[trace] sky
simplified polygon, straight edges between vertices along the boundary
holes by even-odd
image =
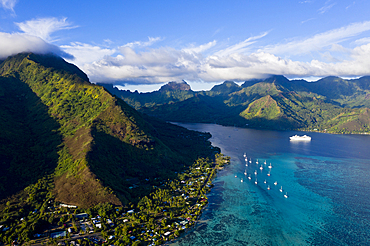
[[[370,74],[370,0],[348,1],[288,0],[284,1],[268,0],[257,1],[211,0],[161,0],[109,1],[83,0],[75,1],[67,0],[61,1],[39,0],[35,1],[17,0],[0,0],[0,59],[22,52],[53,53],[63,57],[67,61],[76,65],[87,74],[92,83],[113,83],[123,89],[146,91],[158,90],[165,82],[186,80],[194,90],[209,90],[213,85],[229,80],[240,82],[255,78],[265,78],[275,74],[283,75],[290,79],[304,78],[310,81],[327,76],[338,76],[344,78],[355,78]]]

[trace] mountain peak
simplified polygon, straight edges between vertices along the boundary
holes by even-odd
[[[179,82],[173,81],[169,82],[165,85],[164,85],[158,90],[161,91],[172,91],[177,90],[186,91],[190,91],[191,89],[190,85],[186,83],[187,82],[183,80]]]
[[[89,82],[89,79],[85,73],[73,64],[67,62],[62,58],[56,55],[51,53],[45,54],[36,54],[31,52],[29,53],[20,53],[14,56],[10,56],[6,59],[0,62],[1,67],[0,74],[4,72],[9,69],[15,69],[22,63],[24,59],[34,62],[43,66],[43,67],[52,69],[56,71],[60,71],[63,73],[67,72],[73,75],[80,77],[84,81]]]
[[[211,91],[224,94],[226,93],[227,94],[231,93],[235,91],[240,90],[241,87],[236,83],[233,81],[224,81],[222,84],[216,85],[211,89]]]
[[[251,86],[260,82],[263,82],[263,79],[249,79],[251,80],[247,80],[240,86],[243,87],[247,87]]]
[[[284,76],[282,75],[272,75],[272,76],[268,78],[265,80],[264,81],[264,82],[275,83],[281,83],[279,84],[288,82],[290,81]]]

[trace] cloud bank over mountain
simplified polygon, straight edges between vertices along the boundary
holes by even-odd
[[[24,52],[30,52],[42,54],[52,53],[70,60],[74,60],[74,56],[61,49],[59,46],[52,44],[58,39],[52,34],[60,30],[76,28],[76,26],[72,26],[67,20],[67,18],[63,18],[59,19],[52,17],[50,18],[42,18],[29,20],[24,22],[14,23],[22,32],[10,33],[0,32],[0,59],[4,59],[9,56]],[[13,8],[16,1],[8,1],[4,0],[2,3],[3,8]]]
[[[11,34],[7,33],[0,32],[0,59],[4,59],[9,56],[24,52],[31,52],[35,53],[42,54],[52,53],[65,58],[70,59],[75,58],[61,49],[57,46],[46,42],[42,39],[38,37],[26,34],[20,33]]]
[[[320,77],[332,75],[347,77],[368,75],[370,70],[370,42],[363,42],[351,49],[343,47],[341,43],[370,30],[370,21],[354,23],[340,28],[317,34],[312,37],[256,48],[250,46],[258,44],[259,40],[267,38],[268,32],[247,39],[239,43],[222,48],[216,40],[196,47],[177,49],[170,47],[162,47],[143,50],[137,49],[131,44],[122,46],[110,52],[115,55],[106,55],[99,60],[84,64],[80,64],[83,70],[91,77],[92,81],[102,82],[157,83],[184,79],[190,81],[198,81],[211,82],[227,80],[241,81],[253,78],[262,78],[274,74],[281,74],[291,77],[309,77],[313,76]],[[308,54],[315,58],[305,61],[298,58]],[[153,40],[160,40],[160,38],[149,38],[148,44]],[[76,51],[68,50],[72,54],[77,55]],[[97,52],[106,53],[103,48]],[[353,44],[360,43],[355,40]],[[146,43],[145,41],[135,43]]]
[[[330,75],[348,77],[370,75],[370,39],[365,35],[370,29],[370,21],[357,22],[324,32],[302,38],[294,38],[271,44],[266,41],[274,30],[266,31],[236,43],[232,43],[215,39],[203,44],[183,44],[175,46],[161,45],[166,39],[165,37],[149,37],[145,40],[134,41],[119,45],[109,39],[105,39],[103,44],[76,42],[60,45],[61,36],[56,36],[56,32],[80,28],[64,17],[60,18],[49,17],[29,20],[22,22],[13,22],[21,32],[11,33],[0,32],[0,59],[22,52],[51,53],[61,56],[80,67],[89,77],[92,82],[124,84],[153,84],[185,80],[195,82],[218,82],[226,80],[242,81],[254,78],[263,78],[273,74],[281,74],[291,78],[323,77]],[[11,8],[15,2],[7,3],[2,1],[3,8]]]

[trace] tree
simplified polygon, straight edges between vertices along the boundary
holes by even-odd
[[[137,241],[133,242],[132,246],[138,246],[142,243],[140,241]]]

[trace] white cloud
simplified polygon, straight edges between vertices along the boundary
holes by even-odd
[[[69,58],[73,58],[72,56],[63,51],[58,47],[54,45],[48,43],[41,39],[41,38],[25,34],[15,33],[16,34],[11,34],[0,32],[0,59],[4,59],[9,56],[24,52],[32,52],[41,54],[52,53],[60,56]]]
[[[370,37],[367,37],[359,39],[354,42],[356,45],[361,45],[365,44],[370,43]]]
[[[346,7],[346,10],[350,8],[356,4],[355,0],[354,2]]]
[[[316,35],[312,37],[301,40],[294,41],[283,44],[271,45],[261,49],[261,51],[270,53],[274,54],[278,54],[286,56],[295,55],[300,55],[322,50],[324,48],[332,45],[333,44],[337,44],[346,40],[351,37],[353,37],[362,33],[370,30],[370,21],[363,21],[365,22],[353,23],[344,27],[332,30],[322,33]]]
[[[103,48],[96,46],[91,45],[78,42],[74,42],[69,45],[62,45],[61,48],[62,49],[66,52],[74,56],[76,58],[72,60],[71,60],[74,64],[78,66],[82,69],[85,64],[89,64],[95,61],[101,60],[102,59],[106,56],[108,56],[113,55],[116,51],[115,49]]]
[[[150,46],[155,43],[155,42],[160,41],[163,39],[159,37],[148,37],[148,41],[142,42],[144,41],[137,41],[129,43],[128,43],[121,47],[128,47],[132,48],[137,47],[145,47]]]
[[[0,0],[0,3],[3,8],[6,9],[12,10],[14,13],[14,8],[17,1],[18,0]]]
[[[248,79],[265,77],[270,74],[282,74],[286,75],[295,74],[305,74],[308,69],[308,64],[301,62],[296,62],[278,57],[272,54],[263,52],[258,52],[247,55],[245,54],[234,54],[226,57],[212,56],[208,57],[206,62],[203,67],[204,71],[202,78],[203,80],[208,81],[233,80],[240,81]]]
[[[308,19],[307,19],[303,21],[301,21],[301,24],[303,24],[310,21],[317,19],[315,18],[310,18]]]
[[[251,37],[237,44],[231,46],[223,50],[218,51],[215,55],[222,56],[226,56],[235,53],[243,53],[248,51],[249,50],[248,47],[249,46],[256,42],[256,40],[261,39],[259,38],[265,37],[268,33],[269,32],[265,32],[260,35]]]
[[[329,0],[325,2],[324,6],[319,9],[318,12],[321,14],[323,14],[330,10],[335,4],[336,6],[336,3],[331,3],[330,4],[331,0]]]
[[[215,46],[217,42],[216,40],[213,41],[206,44],[195,47],[186,48],[182,49],[183,51],[191,53],[201,53]]]
[[[360,46],[353,49],[349,49],[337,44],[332,44],[322,55],[328,62],[313,60],[309,62],[304,62],[281,58],[277,55],[260,50],[251,54],[233,52],[229,54],[218,55],[217,52],[209,56],[205,56],[201,53],[195,52],[207,50],[198,47],[210,47],[214,43],[209,43],[195,48],[189,51],[188,49],[178,50],[171,48],[163,48],[154,49],[144,52],[137,52],[129,47],[120,47],[121,54],[114,57],[110,56],[105,57],[99,61],[84,66],[84,70],[90,77],[91,81],[96,82],[115,82],[119,81],[133,84],[152,83],[160,83],[183,79],[191,81],[217,82],[226,80],[243,81],[248,79],[265,77],[272,74],[281,74],[290,77],[307,77],[314,76],[321,77],[330,75],[343,76],[361,76],[369,74],[370,68],[370,44]],[[338,53],[345,53],[348,59],[338,59],[329,52]]]
[[[198,46],[192,46],[180,50],[167,47],[163,47],[139,52],[134,49],[134,45],[125,45],[118,48],[120,54],[114,57],[107,56],[100,60],[84,66],[84,71],[88,73],[92,81],[104,82],[121,81],[130,81],[130,83],[159,83],[174,80],[183,80],[212,82],[226,80],[233,80],[240,81],[252,78],[265,77],[270,74],[280,74],[299,77],[310,76],[316,76],[337,75],[345,64],[350,67],[355,67],[348,65],[357,63],[362,60],[356,57],[359,51],[351,50],[338,44],[344,40],[370,30],[370,22],[364,22],[353,24],[313,36],[306,39],[265,47],[250,53],[250,45],[267,35],[267,32],[260,35],[251,37],[241,42],[207,56],[202,53],[217,45],[217,40]],[[280,57],[279,54],[287,55],[305,54],[313,51],[322,51],[320,57],[325,59],[328,63],[316,60],[308,62],[302,62]],[[366,74],[363,68],[361,74]],[[359,72],[360,68],[355,70]]]
[[[15,23],[19,28],[21,30],[25,33],[31,35],[39,37],[43,39],[48,42],[52,42],[56,41],[55,39],[51,37],[51,34],[57,31],[67,29],[72,29],[78,27],[76,26],[72,26],[72,24],[66,20],[68,19],[66,18],[58,19],[54,17],[49,17],[51,18],[40,18],[27,21],[18,23]]]
[[[57,47],[46,42],[40,38],[26,34],[12,34],[0,33],[0,57],[4,57],[21,52],[28,51],[43,53],[51,52],[59,54],[72,54],[76,59],[72,61],[88,74],[92,82],[118,82],[135,84],[155,84],[184,79],[190,81],[217,82],[228,80],[242,81],[248,79],[265,77],[271,74],[280,74],[290,77],[326,76],[330,75],[345,76],[362,76],[370,73],[370,41],[366,38],[359,39],[350,45],[362,45],[351,49],[343,46],[341,42],[370,30],[370,20],[359,23],[355,23],[306,38],[285,43],[252,49],[261,38],[267,36],[267,32],[248,38],[241,42],[230,46],[225,49],[215,51],[217,44],[216,40],[197,46],[193,45],[180,49],[168,47],[150,48],[148,47],[163,39],[149,37],[147,41],[138,41],[114,48],[108,48],[112,43],[109,39],[101,46],[76,42],[61,46],[62,51]],[[72,27],[65,19],[61,19],[61,24],[52,25],[37,36],[43,36],[47,40],[54,31]],[[304,62],[285,57],[297,55],[304,55],[312,52],[319,52],[318,59],[314,59]],[[31,33],[38,24],[32,23],[27,25],[30,29],[23,28],[27,33]],[[45,27],[44,23],[38,26]],[[52,21],[48,23],[57,23]]]
[[[131,48],[126,46],[120,48],[121,55],[117,55],[116,57],[110,57],[108,56],[101,60],[84,66],[83,69],[90,77],[92,81],[99,82],[126,81],[137,81],[140,83],[159,83],[179,79],[196,79],[199,71],[197,71],[201,61],[197,55],[182,50],[178,50],[171,48],[160,48],[138,53]]]
[[[351,59],[346,60],[339,63],[325,63],[318,61],[313,61],[312,64],[321,68],[321,76],[337,75],[338,76],[361,76],[370,74],[370,42],[368,44],[356,47],[351,52]]]

